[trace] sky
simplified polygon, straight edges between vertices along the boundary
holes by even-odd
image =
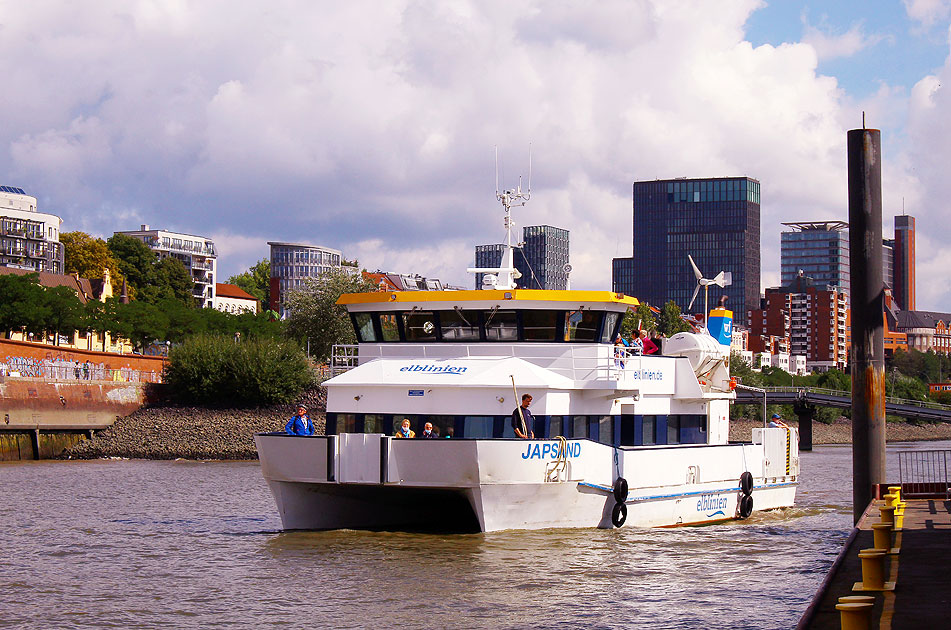
[[[762,183],[762,288],[779,285],[779,241],[782,221],[848,220],[846,131],[865,125],[883,130],[883,235],[891,237],[894,215],[906,212],[917,220],[917,309],[951,312],[951,283],[941,282],[951,264],[945,170],[951,159],[950,0],[848,0],[837,2],[782,0],[602,0],[597,3],[563,0],[218,1],[146,0],[44,1],[0,0],[0,184],[20,187],[38,199],[38,210],[63,217],[63,231],[81,230],[102,237],[143,225],[213,238],[219,250],[219,282],[268,256],[267,240],[332,246],[370,270],[416,273],[471,288],[474,245],[504,241],[503,212],[496,199],[496,147],[502,186],[526,185],[531,152],[531,201],[515,211],[516,225],[552,224],[571,231],[572,289],[611,289],[611,258],[632,255],[632,182],[675,177],[753,176]]]

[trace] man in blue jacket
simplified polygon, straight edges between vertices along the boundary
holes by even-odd
[[[297,414],[289,420],[285,427],[285,432],[291,435],[306,436],[314,435],[314,429],[313,424],[307,412],[307,408],[303,405],[298,405]]]

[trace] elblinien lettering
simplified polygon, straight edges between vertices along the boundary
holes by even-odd
[[[449,365],[445,366],[429,365],[417,365],[405,366],[399,369],[400,372],[421,372],[434,373],[457,374],[464,373],[467,369],[467,367],[461,366],[453,366]]]

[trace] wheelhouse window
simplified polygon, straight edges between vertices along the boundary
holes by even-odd
[[[400,336],[397,315],[392,313],[381,313],[379,316],[380,325],[382,336],[382,340],[386,342],[396,342],[400,341]]]
[[[456,309],[452,311],[440,311],[440,322],[443,341],[475,341],[480,339],[480,311]]]
[[[516,341],[518,338],[518,322],[516,311],[506,311],[492,310],[484,313],[486,340],[491,341]]]
[[[431,311],[415,311],[403,313],[403,327],[406,341],[416,342],[437,341],[437,321],[435,313]]]
[[[522,312],[523,333],[525,341],[552,341],[556,340],[561,325],[561,312],[556,311],[526,310]]]
[[[384,428],[384,416],[381,414],[366,414],[364,417],[364,433],[385,433]]]
[[[613,343],[615,336],[615,329],[620,318],[620,314],[615,312],[609,312],[604,315],[603,331],[601,337],[601,343]]]
[[[373,315],[370,313],[354,313],[353,318],[358,340],[361,342],[374,342],[378,341],[373,321]]]
[[[601,312],[586,310],[578,310],[567,312],[567,328],[566,341],[596,341],[599,330],[600,321],[603,313]]]

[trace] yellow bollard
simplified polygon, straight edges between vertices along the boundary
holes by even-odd
[[[901,503],[901,486],[888,486],[888,493],[896,495],[896,502]]]
[[[883,551],[887,553],[891,553],[893,549],[892,536],[892,526],[885,523],[876,523],[871,526],[873,530],[873,544],[875,549]]]
[[[870,614],[874,606],[872,603],[866,603],[840,603],[836,605],[836,609],[840,611],[840,622],[842,630],[869,630],[870,626]]]
[[[893,506],[880,506],[880,514],[881,522],[889,525],[893,527],[895,520],[895,512],[896,508]]]
[[[853,591],[889,591],[894,590],[895,582],[884,582],[884,568],[885,552],[879,549],[865,549],[858,554],[862,564],[862,581],[854,584]]]
[[[898,507],[898,495],[890,493],[883,496],[886,506],[891,506]]]
[[[875,601],[875,596],[869,595],[850,595],[848,596],[843,596],[838,599],[838,603],[868,603],[874,605]]]

